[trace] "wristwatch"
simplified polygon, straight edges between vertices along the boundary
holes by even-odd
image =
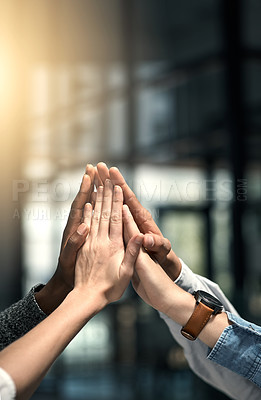
[[[195,340],[209,320],[211,316],[215,315],[222,312],[223,306],[221,302],[217,298],[206,292],[201,290],[194,292],[193,295],[196,300],[196,305],[194,311],[186,324],[181,328],[181,334],[185,337],[190,340]]]

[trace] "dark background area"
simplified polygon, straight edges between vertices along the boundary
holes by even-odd
[[[138,190],[142,203],[151,209],[164,234],[170,239],[175,250],[193,270],[217,281],[242,316],[256,323],[261,324],[261,205],[261,112],[261,3],[257,0],[54,0],[10,0],[0,2],[0,84],[1,180],[0,303],[2,309],[18,299],[35,283],[46,281],[54,269],[66,216],[56,213],[68,209],[86,163],[102,161],[121,167],[133,189]],[[130,287],[122,301],[107,308],[79,337],[56,363],[33,398],[38,399],[142,399],[223,399],[227,398],[196,378],[188,368],[181,349],[177,346],[155,311],[143,304]],[[166,184],[168,194],[163,200],[154,196],[161,183]],[[181,185],[185,185],[185,198],[176,196]],[[63,189],[69,196],[59,197],[57,181]],[[140,187],[154,194],[145,196]],[[191,187],[197,188],[189,197]],[[174,197],[169,193],[175,187]]]

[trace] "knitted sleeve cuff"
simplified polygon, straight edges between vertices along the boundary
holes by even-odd
[[[38,291],[44,286],[39,284],[34,286],[25,297],[2,312],[0,314],[0,350],[22,336],[43,320],[46,318],[46,314],[42,311],[36,301],[34,293]]]

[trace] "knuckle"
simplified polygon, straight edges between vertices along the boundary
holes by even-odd
[[[164,238],[163,240],[163,244],[162,244],[164,249],[169,252],[171,249],[171,244],[169,240],[170,239]]]
[[[67,244],[70,247],[76,247],[78,243],[78,237],[77,235],[73,235],[69,237]]]
[[[152,221],[153,219],[151,214],[147,209],[143,208],[139,213],[138,218],[139,216],[139,218],[142,222],[140,226],[141,226],[141,227],[147,223]]]
[[[92,217],[94,221],[98,221],[100,218],[100,212],[96,211],[94,211],[93,216],[94,217]]]
[[[111,223],[116,224],[117,224],[121,223],[121,219],[122,220],[120,212],[114,212],[111,216]]]
[[[144,207],[139,207],[141,208],[137,209],[137,213],[139,213],[139,216],[145,219],[149,219],[147,218],[151,217],[151,215],[149,211],[149,210]]]
[[[118,203],[123,202],[122,198],[122,194],[120,193],[116,193],[115,195],[114,193],[113,202],[114,203]]]
[[[79,207],[79,199],[78,201],[77,196],[72,203],[71,208],[72,212],[74,210],[76,210],[80,208],[82,207]]]
[[[108,202],[107,203],[111,201],[112,198],[111,193],[107,193],[105,189],[102,201],[104,202]]]
[[[70,220],[78,220],[81,216],[83,209],[84,208],[79,208],[75,207],[72,205],[70,210],[69,217]]]
[[[128,252],[129,250],[129,255],[130,253],[131,257],[135,257],[137,252],[136,247],[132,246],[130,246]]]
[[[126,199],[126,203],[131,204],[135,204],[137,201],[137,199],[135,195],[133,194],[135,193],[131,193]],[[122,187],[123,188],[127,187],[127,186],[126,182]]]
[[[101,215],[101,219],[104,220],[109,220],[110,218],[110,211],[106,211],[108,210],[104,211],[103,211]]]
[[[152,219],[152,215],[151,214],[147,209],[143,208],[143,211],[142,209],[141,213],[145,221],[147,220],[151,220]]]

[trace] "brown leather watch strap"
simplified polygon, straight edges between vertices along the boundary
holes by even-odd
[[[186,337],[187,339],[191,340],[195,340],[201,331],[207,323],[213,313],[213,309],[212,309],[201,302],[199,302],[196,306],[196,307],[193,313],[186,324],[181,330],[182,335]]]

